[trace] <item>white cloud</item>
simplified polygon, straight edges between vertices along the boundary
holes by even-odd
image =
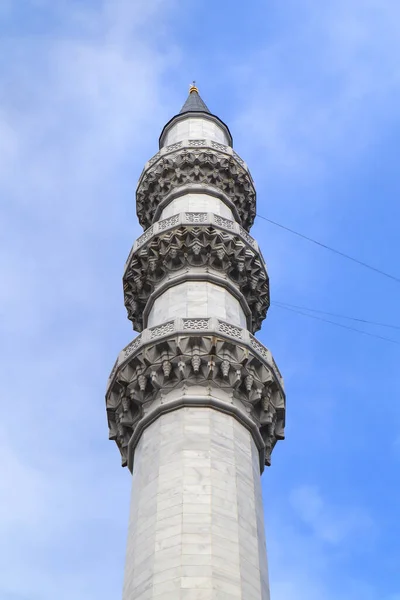
[[[346,504],[337,504],[323,496],[316,485],[301,485],[291,491],[287,502],[266,502],[270,505],[267,511],[267,546],[269,553],[271,588],[271,597],[275,600],[335,600],[339,597],[349,600],[356,598],[364,598],[368,600],[382,600],[381,591],[368,581],[368,577],[358,580],[350,565],[356,556],[369,561],[378,529],[365,508]]]
[[[375,534],[375,526],[373,521],[366,511],[361,507],[342,507],[338,506],[332,507],[327,503],[316,486],[304,485],[293,490],[290,500],[293,507],[298,516],[312,531],[315,536],[323,541],[333,544],[351,543],[352,540],[359,544],[362,537],[368,537],[371,541],[371,537]]]
[[[1,196],[0,267],[3,276],[0,297],[2,352],[1,367],[3,417],[0,434],[1,473],[0,492],[0,596],[6,600],[109,598],[119,588],[123,565],[130,482],[129,473],[118,469],[119,458],[116,448],[108,441],[104,402],[104,383],[118,351],[132,336],[123,308],[121,274],[124,258],[139,229],[135,222],[134,185],[145,161],[155,150],[160,126],[171,116],[163,105],[163,77],[180,56],[168,34],[167,22],[174,8],[173,1],[105,2],[95,3],[51,2],[26,2],[26,10],[53,20],[49,35],[2,36],[0,50],[7,93],[0,96],[0,192]],[[110,548],[109,553],[99,557],[97,547]]]
[[[43,330],[43,321],[59,310],[60,299],[70,308],[73,302],[91,304],[96,284],[104,294],[104,283],[94,272],[95,261],[104,259],[102,247],[107,239],[109,256],[113,239],[124,245],[126,254],[138,228],[135,222],[134,183],[146,156],[156,149],[156,132],[166,118],[162,101],[161,79],[178,52],[168,40],[162,52],[146,32],[151,23],[154,35],[165,35],[165,18],[174,3],[154,1],[130,3],[122,0],[117,3],[108,1],[94,7],[68,3],[57,5],[64,27],[57,37],[26,37],[21,44],[11,36],[2,40],[2,54],[10,56],[12,68],[4,68],[7,91],[0,108],[0,191],[5,201],[2,205],[2,271],[4,275],[1,311],[6,317],[5,328]],[[132,218],[128,222],[125,216],[128,210]],[[123,165],[126,177],[120,176]]]
[[[283,170],[304,178],[319,177],[332,169],[333,158],[345,155],[348,162],[364,152],[367,146],[380,136],[382,124],[399,109],[395,100],[400,88],[400,69],[397,59],[400,48],[397,26],[400,16],[400,7],[392,1],[336,0],[316,7],[314,2],[284,4],[285,14],[292,14],[287,31],[280,29],[277,38],[268,37],[265,45],[255,53],[245,56],[245,62],[234,69],[234,76],[240,78],[246,95],[243,99],[244,109],[235,126],[248,153],[256,160],[260,151],[267,152],[263,171],[279,173]],[[297,20],[297,27],[292,27],[293,20]]]
[[[0,447],[2,478],[0,484],[0,596],[6,600],[93,599],[116,597],[122,573],[129,493],[129,474],[118,470],[118,450],[108,442],[103,404],[104,382],[117,352],[131,337],[122,302],[120,275],[124,258],[139,229],[135,222],[134,183],[145,161],[154,150],[161,125],[171,116],[163,105],[165,76],[181,55],[168,33],[168,20],[177,6],[168,0],[81,2],[43,0],[24,4],[51,16],[57,24],[48,36],[4,37],[0,43],[7,94],[0,97],[0,191],[2,199],[0,226],[0,269],[3,277],[0,292],[1,336],[4,350],[0,367],[4,405]],[[333,55],[340,82],[339,95],[315,97],[316,88],[309,88],[311,72],[303,85],[280,66],[280,52],[288,40],[283,39],[276,47],[255,57],[249,70],[243,69],[242,80],[251,81],[252,97],[262,98],[245,106],[245,113],[231,129],[246,128],[247,148],[243,153],[251,166],[258,158],[257,140],[271,151],[274,166],[324,171],[326,154],[339,145],[368,94],[384,95],[397,85],[394,28],[388,24],[397,8],[383,1],[376,17],[380,39],[385,29],[385,49],[381,51],[386,75],[362,51],[370,45],[373,29],[362,20],[349,22],[345,2],[337,2],[338,15],[325,3],[314,23],[310,13],[304,15],[303,30],[289,48],[297,50],[308,36],[320,30],[329,42],[324,51]],[[327,581],[330,564],[326,551],[348,541],[354,534],[367,535],[374,529],[367,514],[348,507],[332,507],[315,487],[302,487],[292,493],[293,508],[307,530],[307,536],[282,521],[271,558],[278,566],[272,573],[274,600],[334,600]],[[308,286],[310,262],[298,274],[299,285]],[[294,373],[312,368],[302,356],[294,365]],[[281,342],[290,348],[290,334],[282,331]],[[5,16],[17,3],[2,3]],[[97,547],[110,553],[98,557]],[[356,67],[360,53],[362,69]],[[370,11],[378,5],[369,1]],[[275,254],[282,252],[275,243]]]

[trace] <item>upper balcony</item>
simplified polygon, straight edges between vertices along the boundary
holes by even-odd
[[[248,231],[252,226],[256,213],[256,194],[253,180],[246,164],[231,147],[206,139],[187,139],[163,148],[147,162],[139,180],[136,195],[138,220],[146,230],[159,217],[160,213],[171,200],[186,193],[194,187],[198,191],[217,196],[229,206],[240,224]]]

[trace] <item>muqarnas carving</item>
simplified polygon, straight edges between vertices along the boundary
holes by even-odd
[[[197,149],[184,149],[162,156],[152,164],[143,172],[139,181],[136,194],[137,206],[137,214],[140,224],[146,229],[151,226],[157,208],[164,198],[176,188],[190,184],[197,184],[207,186],[223,192],[232,200],[236,207],[243,227],[248,231],[252,226],[256,213],[256,193],[251,176],[237,158],[211,148]]]
[[[185,335],[175,334],[141,348],[131,354],[129,360],[116,369],[115,377],[109,389],[106,400],[110,434],[110,438],[116,441],[121,453],[123,466],[127,465],[127,452],[129,440],[141,418],[152,409],[153,403],[160,393],[164,395],[173,389],[198,385],[207,386],[212,385],[224,389],[240,401],[244,411],[249,415],[260,431],[265,447],[265,464],[270,465],[270,458],[272,450],[277,441],[284,438],[285,412],[285,395],[270,366],[247,347],[217,335],[203,334],[199,332]]]
[[[263,261],[259,253],[238,234],[224,231],[213,226],[185,225],[151,236],[130,256],[123,279],[125,305],[134,329],[140,332],[144,327],[143,314],[146,304],[156,285],[161,283],[167,276],[178,272],[186,267],[191,267],[194,274],[197,267],[210,269],[225,274],[244,296],[251,313],[251,329],[253,333],[260,328],[270,304],[268,275]]]

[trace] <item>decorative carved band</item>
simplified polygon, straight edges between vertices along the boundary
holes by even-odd
[[[256,194],[252,179],[248,171],[232,153],[222,152],[214,148],[208,147],[200,148],[183,148],[161,156],[144,170],[139,181],[136,194],[138,220],[145,229],[152,224],[154,215],[158,205],[175,188],[190,183],[209,184],[219,189],[230,197],[236,206],[244,229],[249,230],[254,221],[256,210]]]
[[[263,349],[269,354],[270,362],[261,357],[261,353],[252,350],[249,335],[245,330],[225,332],[220,327],[221,322],[214,323],[216,331],[211,332],[200,329],[185,331],[185,319],[182,323],[170,322],[158,327],[143,333],[133,351],[125,349],[122,361],[118,361],[116,369],[107,391],[106,402],[111,439],[116,441],[122,456],[123,466],[127,465],[129,441],[142,420],[149,417],[156,404],[170,392],[195,386],[208,387],[210,391],[219,389],[226,392],[238,410],[247,416],[259,430],[265,446],[265,463],[269,466],[271,452],[277,440],[284,438],[285,410],[285,398],[281,380],[277,377],[268,349]],[[244,336],[243,342],[231,339],[240,333]],[[181,332],[172,332],[177,325],[181,326]],[[191,326],[196,327],[195,319],[191,319]],[[205,319],[199,319],[201,327]]]
[[[274,373],[275,377],[283,390],[283,379],[270,351],[256,338],[246,329],[237,327],[218,318],[211,317],[209,318],[177,318],[153,327],[146,329],[124,348],[120,353],[109,376],[107,387],[107,393],[112,383],[116,372],[138,348],[145,346],[156,338],[161,339],[169,335],[172,331],[174,334],[201,331],[209,334],[218,333],[219,336],[230,339],[235,342],[239,341],[250,349],[253,354],[259,355],[260,360],[267,363],[269,367]]]
[[[155,223],[138,238],[134,244],[128,257],[126,264],[128,263],[131,257],[132,253],[148,241],[152,237],[158,233],[172,228],[179,224],[180,225],[200,224],[215,225],[219,228],[237,233],[241,237],[255,250],[259,251],[259,247],[255,239],[246,232],[239,224],[232,220],[221,216],[214,213],[185,211],[166,218]]]
[[[162,148],[159,152],[158,152],[145,164],[144,171],[145,171],[162,157],[178,150],[184,147],[206,147],[215,149],[225,154],[235,157],[238,162],[247,170],[248,170],[246,163],[231,147],[213,140],[205,139],[192,139],[188,140],[182,140]]]
[[[252,320],[251,328],[253,332],[259,329],[269,307],[269,281],[264,262],[260,253],[248,244],[254,240],[244,240],[237,224],[223,218],[219,227],[205,222],[193,225],[178,225],[180,215],[175,215],[157,224],[158,228],[153,230],[153,235],[143,240],[139,239],[130,255],[123,278],[125,306],[134,329],[141,331],[143,327],[143,315],[148,301],[156,286],[168,276],[187,267],[195,268],[206,267],[222,272],[236,285],[246,300],[251,312]],[[187,215],[197,215],[198,219],[208,213],[187,213]],[[223,221],[234,224],[233,232]],[[210,215],[211,224],[216,215]]]

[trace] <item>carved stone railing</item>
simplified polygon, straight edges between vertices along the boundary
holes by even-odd
[[[108,379],[107,390],[108,390],[115,376],[117,369],[121,367],[129,358],[132,354],[142,347],[155,340],[161,339],[171,334],[193,332],[201,332],[205,334],[215,332],[222,336],[245,345],[262,360],[269,365],[281,387],[283,388],[283,379],[270,351],[254,336],[246,329],[213,317],[207,318],[188,318],[177,318],[147,329],[137,336],[120,352],[111,372]]]
[[[256,240],[244,229],[237,222],[213,213],[186,211],[171,216],[156,222],[143,233],[135,242],[126,261],[128,263],[132,254],[152,237],[161,232],[174,228],[178,225],[214,225],[223,230],[237,233],[248,244],[257,251],[260,251]]]
[[[185,147],[190,148],[194,148],[207,147],[215,149],[228,155],[232,156],[248,171],[247,163],[229,146],[217,142],[213,140],[205,139],[192,139],[188,140],[183,140],[164,147],[146,162],[143,172],[147,170],[151,166],[161,157],[172,153]]]
[[[226,279],[234,284],[246,303],[244,310],[250,311],[251,317],[249,327],[254,332],[259,329],[269,307],[269,280],[264,261],[255,241],[238,223],[215,214],[202,212],[185,212],[167,218],[156,223],[137,240],[128,258],[123,276],[125,305],[134,329],[141,331],[146,325],[144,318],[148,311],[147,304],[157,285],[160,290],[160,283],[185,268],[190,267],[186,279],[199,277],[199,269],[207,269],[222,273]],[[212,276],[202,273],[201,280]]]
[[[215,318],[184,318],[172,320],[146,330],[121,352],[110,375],[107,388],[106,401],[110,432],[110,438],[115,440],[121,452],[123,466],[133,466],[133,455],[132,438],[137,444],[138,430],[142,431],[145,423],[150,423],[154,415],[200,402],[215,409],[232,414],[252,431],[265,463],[269,466],[271,452],[277,440],[284,438],[285,410],[285,398],[282,378],[269,351],[246,330]],[[205,389],[207,400],[201,399],[201,394],[188,396],[184,390]]]
[[[205,140],[188,140],[178,147],[174,144],[164,149],[149,161],[139,180],[136,194],[137,206],[137,214],[141,225],[145,228],[151,227],[157,208],[172,191],[189,184],[197,184],[206,185],[221,191],[229,197],[236,206],[238,216],[244,229],[249,230],[254,221],[256,210],[256,195],[253,181],[247,167],[230,147]]]

